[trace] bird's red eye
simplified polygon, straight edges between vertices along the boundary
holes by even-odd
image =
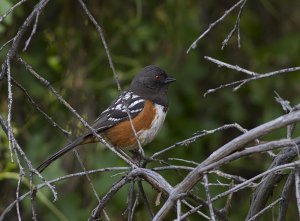
[[[160,76],[158,75],[155,76],[156,80],[160,80]]]

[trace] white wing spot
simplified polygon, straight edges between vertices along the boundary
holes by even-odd
[[[123,109],[122,105],[123,106],[122,104],[118,104],[114,109],[119,110]]]
[[[143,99],[138,99],[140,100],[135,101],[128,106],[128,108],[131,108],[138,104],[138,103],[143,102]]]
[[[140,112],[142,109],[141,107],[141,109],[131,110],[130,113]]]
[[[109,117],[108,120],[110,121],[114,121],[115,122],[120,120],[117,118]]]

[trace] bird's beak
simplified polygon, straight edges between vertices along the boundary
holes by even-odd
[[[176,81],[176,79],[172,77],[167,77],[164,82],[166,84]]]

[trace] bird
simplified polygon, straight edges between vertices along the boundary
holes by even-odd
[[[139,149],[139,145],[143,146],[148,144],[154,139],[164,122],[167,112],[169,104],[168,99],[168,90],[169,84],[176,81],[175,77],[168,76],[164,70],[154,65],[150,65],[143,68],[133,79],[128,89],[128,90],[122,92],[112,103],[109,107],[102,112],[92,125],[92,128],[108,143],[117,149],[119,148],[123,150],[135,151]],[[82,135],[76,138],[48,158],[36,168],[40,173],[47,168],[50,164],[74,148],[84,144],[99,142],[99,141],[90,130]],[[132,124],[135,129],[133,131]]]

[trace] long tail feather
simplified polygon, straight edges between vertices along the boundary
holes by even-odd
[[[40,165],[37,168],[38,171],[41,172],[47,168],[50,164],[63,155],[71,150],[77,146],[78,146],[82,144],[86,143],[85,140],[86,137],[84,136],[80,137],[79,137],[70,143],[65,146],[61,149],[55,153],[47,159]]]

